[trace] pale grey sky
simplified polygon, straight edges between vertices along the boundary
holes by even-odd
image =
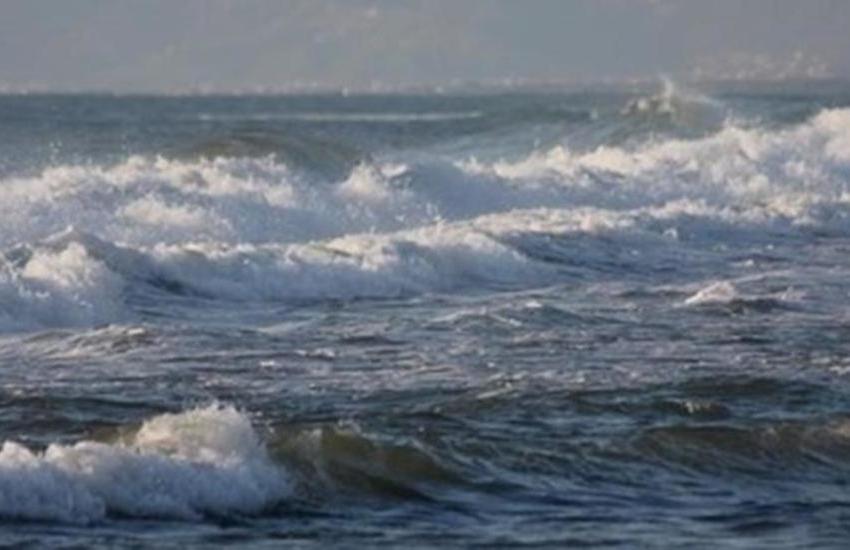
[[[577,81],[667,75],[682,78],[765,78],[850,76],[850,0],[58,0],[0,0],[0,89],[149,91],[283,89],[307,85],[362,88],[378,83],[387,86],[433,85],[455,81],[540,80]]]

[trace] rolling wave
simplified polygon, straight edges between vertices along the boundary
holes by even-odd
[[[292,490],[286,471],[272,462],[247,417],[230,407],[211,406],[152,418],[124,440],[115,442],[81,441],[72,445],[52,444],[43,451],[35,452],[16,442],[6,440],[0,448],[0,517],[7,519],[53,521],[88,524],[112,517],[155,518],[194,520],[207,516],[256,514],[286,498]]]
[[[831,487],[829,480],[847,473],[848,421],[844,415],[801,420],[763,419],[743,424],[738,416],[747,401],[771,399],[783,394],[768,380],[753,380],[730,384],[715,380],[692,388],[688,397],[671,395],[671,387],[650,388],[634,395],[608,392],[567,392],[546,388],[445,396],[445,412],[432,412],[432,432],[427,438],[372,434],[355,423],[276,425],[259,431],[246,413],[218,404],[154,416],[137,425],[121,426],[97,439],[84,439],[71,444],[53,442],[40,451],[8,439],[0,447],[0,518],[9,521],[30,521],[90,525],[117,519],[219,520],[288,514],[287,504],[358,495],[391,500],[456,502],[460,509],[468,505],[471,494],[498,496],[509,484],[525,485],[533,491],[535,477],[510,474],[534,472],[563,489],[577,492],[598,489],[600,475],[627,480],[632,488],[656,481],[632,477],[660,467],[668,480],[726,484],[731,480],[770,484],[824,480],[824,489],[838,495],[841,486]],[[578,434],[568,435],[546,404],[614,420],[630,414],[654,419],[649,425],[615,422],[619,429],[591,446]],[[504,433],[504,423],[542,429],[541,437],[517,443]],[[455,437],[447,426],[461,418],[480,429],[476,437]],[[518,402],[541,411],[533,420],[515,410]],[[612,462],[621,466],[612,474]]]
[[[133,157],[112,166],[70,165],[52,167],[37,175],[8,177],[0,186],[0,324],[3,330],[112,322],[134,315],[128,303],[139,288],[217,300],[318,300],[332,298],[379,298],[471,288],[529,288],[618,269],[640,271],[710,260],[719,245],[729,247],[816,235],[846,235],[850,227],[850,109],[826,110],[798,126],[772,131],[728,123],[710,136],[692,140],[669,139],[625,147],[604,146],[584,153],[557,146],[516,161],[382,161],[357,165],[344,179],[322,181],[271,156],[185,160]]]

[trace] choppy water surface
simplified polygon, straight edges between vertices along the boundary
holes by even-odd
[[[850,86],[823,84],[682,91],[674,88],[388,96],[210,97],[5,96],[0,101],[0,439],[0,544],[41,546],[454,546],[566,546],[843,547],[850,534],[850,357]]]

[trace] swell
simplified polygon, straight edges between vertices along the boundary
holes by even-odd
[[[633,209],[684,200],[744,211],[764,209],[805,224],[807,207],[840,208],[846,201],[850,110],[827,110],[798,126],[771,131],[727,123],[719,131],[701,139],[649,141],[622,147],[604,145],[585,153],[562,145],[537,151],[520,161],[445,161],[429,159],[364,162],[352,169],[345,178],[323,180],[293,168],[275,157],[221,157],[188,161],[135,157],[111,166],[70,165],[51,167],[35,177],[8,177],[0,184],[2,245],[40,240],[71,225],[107,240],[139,244],[201,240],[232,242],[300,242],[369,231],[381,232],[418,227],[440,220],[457,221],[519,209],[585,206],[611,210]]]
[[[192,522],[286,514],[300,502],[320,510],[334,507],[340,498],[389,504],[404,501],[508,510],[519,501],[568,503],[604,493],[611,502],[627,502],[637,494],[661,498],[667,491],[699,486],[721,488],[764,483],[771,491],[794,490],[796,483],[819,483],[820,496],[846,500],[841,483],[850,466],[850,425],[845,413],[823,410],[824,401],[841,398],[840,391],[812,384],[764,378],[714,378],[673,385],[644,386],[633,390],[576,390],[519,384],[509,391],[489,392],[483,387],[435,393],[426,404],[419,398],[407,408],[379,408],[357,420],[272,420],[285,409],[256,417],[228,406],[214,405],[153,416],[140,423],[90,429],[90,435],[75,442],[48,442],[40,450],[7,439],[0,448],[0,519],[88,524],[117,519],[157,518]],[[772,415],[755,417],[750,412],[771,405]]]
[[[161,293],[215,300],[308,300],[393,297],[474,288],[525,288],[620,273],[642,276],[685,269],[720,257],[718,246],[747,248],[847,235],[850,217],[850,110],[827,110],[798,126],[771,131],[728,124],[703,139],[651,141],[628,147],[603,146],[583,154],[558,146],[516,162],[447,161],[385,162],[358,165],[342,181],[320,181],[273,158],[221,158],[186,161],[134,157],[113,166],[57,166],[32,177],[12,177],[0,183],[0,324],[5,328],[99,324],[134,315],[127,302]]]

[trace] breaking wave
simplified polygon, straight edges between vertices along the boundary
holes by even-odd
[[[628,147],[603,146],[583,153],[560,145],[516,161],[379,161],[358,164],[343,180],[324,180],[290,167],[274,157],[183,160],[135,157],[111,166],[70,165],[52,167],[36,175],[7,177],[0,185],[0,330],[105,323],[133,316],[132,299],[163,292],[214,300],[303,300],[386,297],[471,288],[527,288],[620,269],[670,268],[712,248],[806,235],[845,235],[850,227],[850,109],[825,110],[804,124],[773,131],[727,123],[718,131],[704,138],[653,140]],[[720,287],[687,300],[691,304],[724,298],[727,289]],[[642,259],[636,268],[635,250]]]
[[[425,499],[428,492],[447,485],[461,486],[464,482],[460,474],[443,465],[426,450],[416,445],[394,442],[364,433],[356,426],[279,426],[268,431],[262,439],[246,414],[230,406],[212,405],[154,417],[135,427],[121,427],[110,436],[100,440],[84,440],[71,444],[53,443],[40,451],[8,439],[0,445],[0,519],[8,520],[90,524],[117,518],[197,521],[233,518],[277,513],[286,502],[320,491],[327,497],[341,493],[368,493],[379,497]]]
[[[16,442],[6,440],[0,448],[0,518],[89,524],[110,517],[159,518],[196,520],[206,516],[222,516],[256,514],[286,498],[292,490],[288,475],[271,460],[247,417],[230,407],[211,406],[176,414],[166,414],[149,419],[133,434],[118,442],[81,441],[72,445],[52,444],[42,451],[34,451]]]

